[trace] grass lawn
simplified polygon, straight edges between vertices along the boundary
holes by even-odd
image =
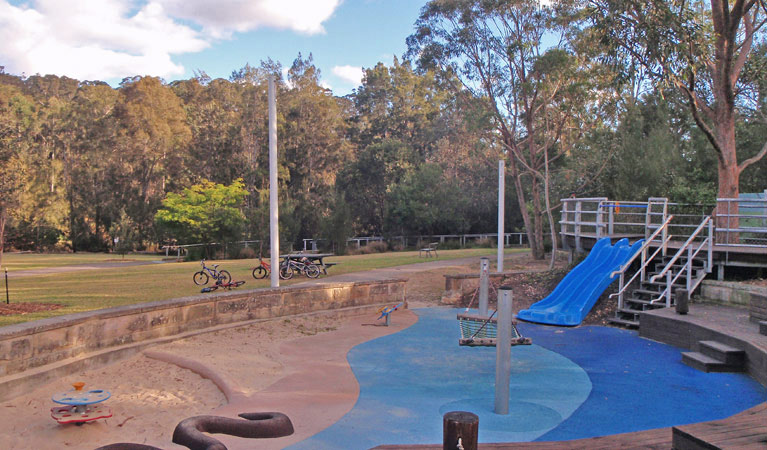
[[[11,303],[22,302],[54,303],[62,305],[60,309],[17,315],[0,316],[0,326],[74,313],[117,306],[198,295],[201,287],[194,285],[191,275],[200,269],[200,262],[170,263],[91,270],[12,278],[9,286]],[[418,251],[331,257],[325,261],[340,263],[328,270],[333,275],[424,262],[428,259],[418,257]],[[220,264],[219,268],[228,270],[235,281],[244,279],[246,283],[241,289],[265,288],[270,286],[270,279],[256,280],[251,275],[252,268],[257,264],[257,260],[226,260],[211,262]],[[37,267],[59,266],[114,259],[112,255],[79,255],[38,255]],[[494,255],[494,249],[439,250],[439,258],[429,258],[428,261]],[[305,277],[296,276],[291,280],[280,280],[283,286],[305,281]],[[72,257],[70,264],[61,263],[67,257]],[[509,253],[526,249],[506,250]],[[45,261],[46,257],[51,258],[51,264]],[[94,258],[86,262],[82,257]],[[125,259],[135,259],[132,254]],[[34,255],[15,255],[19,257]]]
[[[66,266],[94,263],[125,261],[157,261],[161,260],[165,257],[160,255],[130,254],[123,257],[118,254],[96,253],[80,253],[49,254],[29,253],[3,253],[2,265],[10,271],[14,271]]]

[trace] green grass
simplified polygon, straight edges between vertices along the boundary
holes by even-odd
[[[124,258],[118,254],[96,253],[81,253],[50,254],[28,253],[3,253],[2,266],[10,271],[25,270],[67,266],[112,261],[116,262],[123,261],[145,261],[162,260],[163,256],[157,255],[135,254],[128,254]]]
[[[56,303],[63,305],[60,309],[22,315],[0,316],[0,326],[74,313],[131,304],[170,299],[200,294],[200,287],[192,283],[192,274],[200,269],[200,262],[169,263],[71,272],[15,278],[10,279],[9,287],[11,303],[24,302]],[[438,260],[445,260],[466,257],[475,257],[495,254],[493,249],[440,250],[438,258],[420,258],[417,252],[406,252],[330,257],[325,261],[340,263],[328,270],[333,275]],[[241,289],[268,288],[271,280],[255,280],[250,273],[258,260],[208,261],[207,264],[220,264],[219,268],[228,270],[235,281],[244,279],[246,283]],[[113,259],[111,255],[79,255],[38,255],[37,265],[30,264],[30,268],[61,266]],[[307,280],[298,276],[291,280],[281,280],[280,285],[284,286]],[[72,257],[70,264],[62,264],[61,259],[67,256]],[[507,250],[508,253],[525,250]],[[94,259],[84,260],[84,256]],[[15,255],[19,257],[34,255]]]

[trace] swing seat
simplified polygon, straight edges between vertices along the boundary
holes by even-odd
[[[480,315],[465,313],[459,313],[457,316],[461,332],[461,337],[459,340],[459,346],[480,346],[495,347],[497,344],[497,319],[492,316],[488,318]],[[512,324],[512,333],[511,346],[522,345],[531,345],[532,339],[524,337],[518,332],[515,320]]]

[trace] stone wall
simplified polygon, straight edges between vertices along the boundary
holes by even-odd
[[[755,286],[741,283],[706,280],[701,283],[701,301],[706,302],[748,308],[750,313],[751,320],[756,321],[760,321],[767,320],[767,288],[759,286]]]
[[[441,300],[442,304],[456,304],[460,302],[461,297],[467,294],[472,294],[479,287],[479,274],[457,274],[455,275],[444,275],[445,279],[445,288]],[[489,281],[496,284],[501,283],[508,277],[517,274],[526,274],[540,272],[544,272],[547,270],[535,270],[531,271],[522,271],[494,272],[489,274]],[[475,307],[478,300],[475,300]]]
[[[246,323],[250,321],[323,311],[329,311],[405,302],[405,280],[378,281],[347,283],[325,283],[308,286],[250,290],[196,296],[92,311],[8,326],[0,328],[0,399],[9,397],[21,385],[19,380],[32,375],[40,382],[88,367],[86,360],[95,358],[105,362],[117,358],[116,353],[132,354],[159,340],[165,342],[192,332],[228,324]]]

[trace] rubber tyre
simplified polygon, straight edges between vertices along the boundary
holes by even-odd
[[[196,285],[204,285],[208,283],[209,279],[209,278],[208,274],[202,271],[198,272],[193,275],[193,280]]]
[[[317,265],[313,264],[310,264],[306,266],[304,270],[304,274],[309,278],[317,278],[321,275],[321,271]]]
[[[279,274],[280,278],[287,280],[291,279],[293,277],[294,273],[291,267],[284,266],[280,266],[280,270]]]
[[[221,270],[220,272],[219,270],[218,284],[222,284],[225,285],[230,283],[232,279],[232,278],[229,272],[225,270]]]
[[[256,279],[262,279],[266,278],[269,274],[269,273],[264,267],[260,266],[259,266],[255,268],[254,267],[252,274],[252,276]]]

